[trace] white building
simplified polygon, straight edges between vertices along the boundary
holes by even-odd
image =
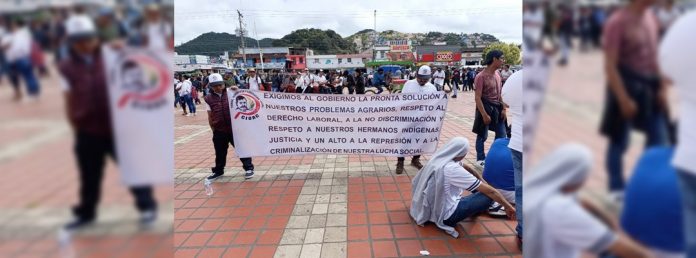
[[[338,69],[357,68],[361,68],[365,67],[365,63],[369,59],[370,55],[360,54],[347,54],[345,55],[319,55],[307,56],[307,68],[312,69]]]

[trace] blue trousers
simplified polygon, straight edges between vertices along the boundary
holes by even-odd
[[[28,95],[33,96],[38,96],[40,92],[39,84],[34,72],[31,60],[27,57],[14,61],[9,64],[10,72],[10,80],[14,87],[19,87],[19,77],[22,77],[24,79],[27,89]]]
[[[483,134],[477,134],[476,143],[477,161],[484,160],[485,160],[486,154],[485,156],[484,144],[487,139],[488,135],[488,130],[485,130]],[[495,128],[495,139],[506,137],[506,126],[504,122],[502,121],[498,121]],[[495,121],[491,121],[492,124]]]
[[[511,149],[511,153],[514,171],[515,191],[515,199],[516,215],[518,224],[516,228],[517,236],[522,237],[523,235],[523,214],[522,210],[523,204],[523,177],[522,179],[523,171],[523,153]]]
[[[609,144],[606,155],[606,166],[608,174],[609,186],[609,191],[619,191],[625,189],[625,181],[623,177],[623,156],[628,146],[630,138],[631,128],[630,122],[626,122],[630,125],[624,127],[624,129],[619,136],[611,138]],[[649,120],[650,122],[647,127],[646,136],[647,138],[645,147],[664,145],[669,144],[669,137],[666,117],[662,113]]]
[[[196,107],[193,101],[193,99],[191,95],[189,94],[183,96],[185,102],[188,107],[189,111],[189,113],[196,113]]]
[[[450,217],[444,221],[444,224],[453,227],[455,227],[457,223],[467,218],[487,210],[494,201],[479,191],[468,196],[461,198],[454,213]]]

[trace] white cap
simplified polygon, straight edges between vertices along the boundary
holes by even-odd
[[[213,86],[217,84],[222,84],[224,83],[223,78],[219,73],[213,73],[208,76],[208,81],[211,86]]]
[[[65,20],[65,25],[66,33],[68,37],[83,37],[92,36],[96,35],[96,29],[94,23],[91,18],[86,15],[74,15]]]
[[[429,67],[430,66],[424,65],[419,68],[417,73],[417,77],[424,78],[430,78],[431,76],[431,68]]]

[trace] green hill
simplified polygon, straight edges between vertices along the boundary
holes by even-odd
[[[273,46],[284,47],[306,47],[314,50],[315,54],[346,54],[357,52],[353,43],[343,38],[333,30],[307,29],[301,29],[291,32],[290,34],[286,35],[280,39],[273,41]]]
[[[227,51],[231,52],[236,52],[241,45],[241,39],[235,35],[224,33],[209,32],[198,36],[192,40],[175,47],[176,52],[181,55],[197,54],[204,55],[220,55]],[[262,47],[270,47],[275,39],[266,38],[259,40],[259,45]],[[256,47],[257,41],[252,38],[245,37],[245,43],[247,47]]]

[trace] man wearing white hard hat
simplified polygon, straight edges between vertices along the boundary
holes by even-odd
[[[223,176],[226,163],[226,157],[230,143],[234,148],[234,138],[232,133],[231,120],[228,97],[227,96],[228,92],[225,88],[223,77],[218,73],[213,73],[208,78],[208,86],[212,91],[204,98],[208,115],[208,120],[210,127],[213,132],[213,143],[215,150],[215,167],[212,168],[212,174],[207,178],[211,180]],[[253,178],[254,172],[254,168],[251,157],[244,157],[239,159],[242,162],[245,173],[245,179],[249,179]],[[238,86],[232,86],[229,90],[238,90]]]
[[[87,15],[77,15],[68,19],[65,24],[69,47],[69,55],[59,63],[58,68],[61,76],[60,81],[64,92],[66,107],[66,113],[75,136],[75,150],[80,176],[79,204],[73,209],[75,220],[66,225],[66,229],[73,230],[88,225],[96,219],[96,211],[100,196],[102,179],[104,173],[105,157],[109,155],[116,160],[114,137],[112,130],[105,65],[102,59],[100,44],[93,21]],[[141,213],[141,223],[145,226],[151,225],[156,220],[156,203],[150,186],[139,186],[129,188],[136,201],[137,208]]]
[[[416,79],[410,80],[405,83],[402,89],[402,93],[427,93],[438,92],[435,86],[429,82],[431,77],[431,69],[428,65],[424,65],[419,68],[417,72]],[[404,171],[404,165],[405,157],[399,157],[398,159],[395,174],[402,174]],[[423,166],[420,161],[420,155],[412,157],[411,165],[415,166],[416,168],[421,169]]]

